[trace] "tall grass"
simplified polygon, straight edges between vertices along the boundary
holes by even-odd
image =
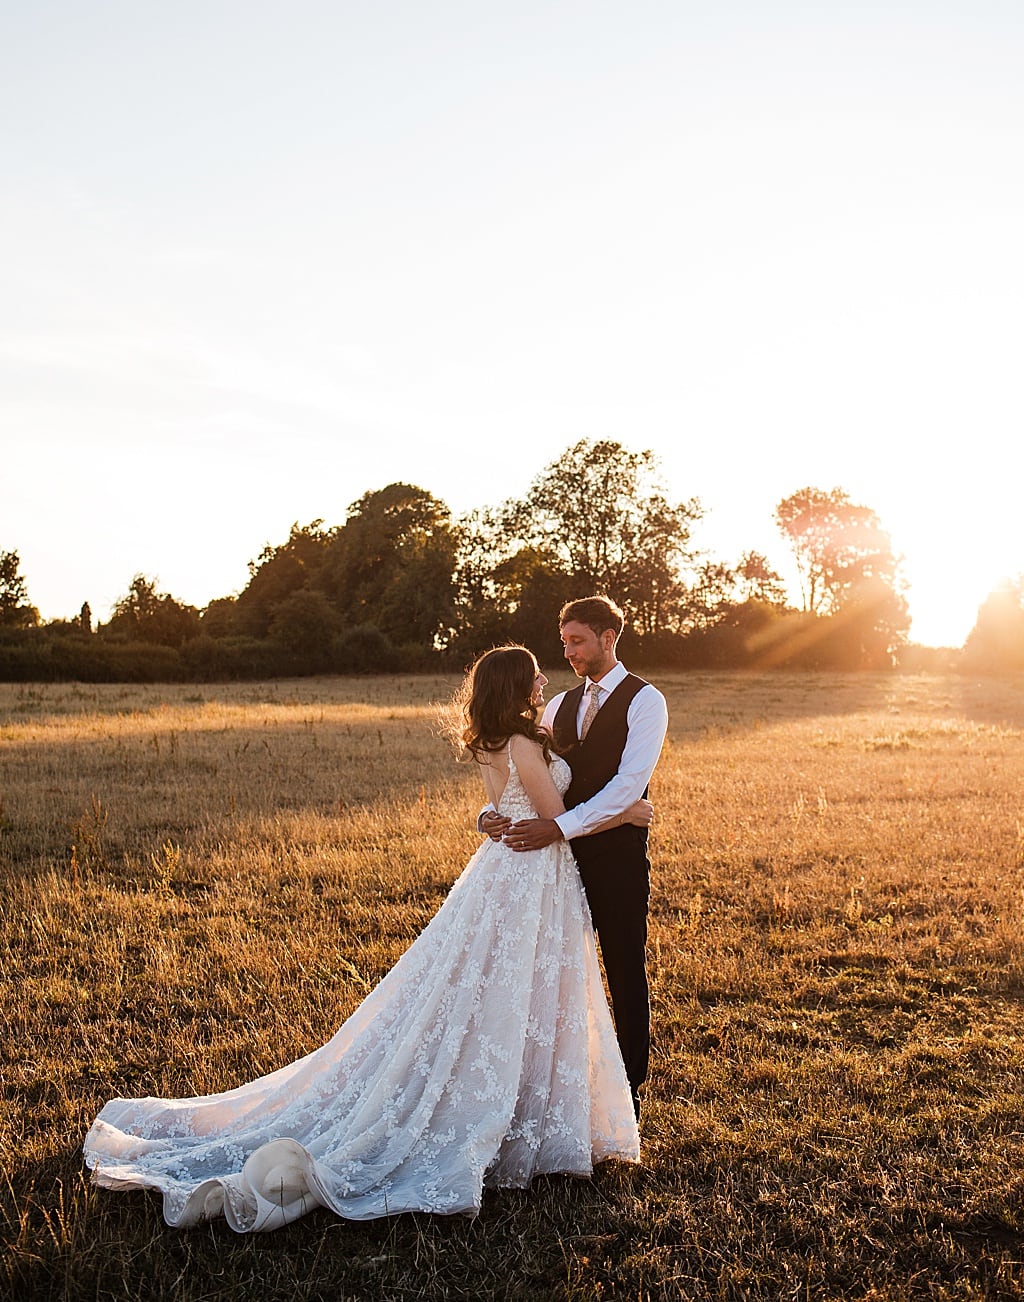
[[[264,1299],[461,1297],[644,1298],[976,1298],[1024,1296],[1024,682],[893,676],[688,675],[664,681],[673,724],[652,792],[657,808],[650,946],[656,1048],[642,1127],[643,1167],[604,1166],[590,1182],[547,1178],[528,1191],[491,1193],[476,1221],[412,1216],[354,1225],[320,1211],[274,1236],[236,1239],[222,1222],[183,1234],[164,1227],[156,1196],[95,1191],[81,1169],[80,1140],[100,1105],[114,1094],[200,1094],[233,1086],[322,1044],[423,927],[474,847],[480,783],[436,734],[434,702],[451,692],[454,678],[329,679],[223,687],[0,686],[0,1205],[5,1241],[0,1290],[16,1298]]]

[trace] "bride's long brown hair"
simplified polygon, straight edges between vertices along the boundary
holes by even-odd
[[[521,734],[540,744],[546,760],[550,760],[550,737],[538,724],[539,707],[531,701],[538,667],[532,652],[520,645],[507,645],[495,648],[481,655],[473,664],[452,702],[455,717],[451,731],[469,754],[478,762],[485,762],[485,755],[501,750],[513,735]]]

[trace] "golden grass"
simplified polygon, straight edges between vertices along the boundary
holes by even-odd
[[[236,1239],[222,1223],[184,1234],[163,1227],[157,1198],[93,1190],[81,1170],[80,1141],[96,1110],[113,1094],[188,1094],[227,1088],[320,1045],[430,918],[477,841],[478,780],[435,733],[435,705],[456,683],[442,678],[325,679],[240,686],[0,686],[0,1144],[5,1245],[0,1288],[16,1298],[620,1297],[625,1298],[968,1298],[1024,1296],[1024,1021],[1024,681],[918,677],[694,674],[664,679],[673,725],[656,779],[651,947],[656,1049],[643,1127],[644,1167],[603,1167],[592,1182],[545,1180],[526,1193],[490,1194],[476,1222],[415,1216],[357,1226],[321,1213],[269,1238]]]

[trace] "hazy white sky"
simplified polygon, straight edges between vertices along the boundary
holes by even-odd
[[[802,486],[839,487],[878,512],[904,558],[917,640],[962,643],[984,594],[1004,575],[1024,570],[1020,508],[1024,267],[1024,9],[1016,2],[769,3],[505,3],[188,0],[19,4],[0,0],[0,439],[0,549],[19,551],[31,598],[46,618],[73,614],[86,599],[101,618],[139,570],[197,606],[245,585],[246,562],[298,520],[340,523],[353,499],[398,478],[421,485],[459,511],[517,495],[565,447],[584,435],[656,450],[674,496],[700,496],[708,513],[696,540],[721,560],[756,547],[785,569],[789,556],[771,521],[775,503]]]

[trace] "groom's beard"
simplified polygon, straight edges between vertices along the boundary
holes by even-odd
[[[576,675],[582,679],[591,678],[602,671],[602,662],[595,658],[591,659],[577,658],[575,662],[570,661],[571,666]]]

